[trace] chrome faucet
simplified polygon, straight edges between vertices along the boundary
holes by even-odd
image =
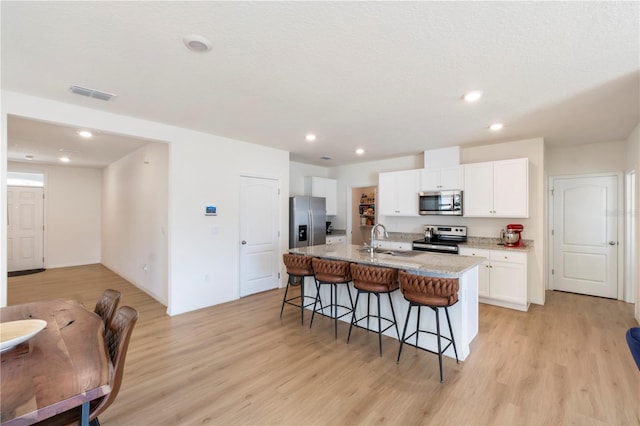
[[[375,243],[374,245],[376,233],[379,227],[380,228],[381,228],[384,233],[385,238],[388,238],[389,236],[384,225],[379,223],[373,226],[371,230],[371,235],[370,246],[373,248],[371,249],[375,248]]]

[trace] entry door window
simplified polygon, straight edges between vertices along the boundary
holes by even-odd
[[[7,174],[7,186],[17,186],[40,187],[44,187],[44,174],[38,173],[9,172]]]

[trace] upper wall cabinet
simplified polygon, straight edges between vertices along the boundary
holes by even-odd
[[[435,168],[421,169],[421,178],[420,191],[458,190],[462,189],[464,184],[463,175],[464,177],[464,168],[461,166],[450,166],[452,167]]]
[[[464,165],[464,188],[463,200],[464,217],[490,217],[523,218],[529,217],[529,210],[528,158],[469,164]]]
[[[324,197],[326,200],[326,214],[329,216],[333,216],[337,215],[337,181],[334,179],[319,177],[305,177],[305,195],[320,197]]]
[[[379,215],[396,216],[418,216],[418,193],[420,189],[420,169],[394,172],[379,173],[379,184],[378,189],[379,211]]]

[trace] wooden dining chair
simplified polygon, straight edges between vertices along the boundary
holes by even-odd
[[[124,373],[124,367],[126,355],[131,335],[138,318],[138,312],[134,309],[127,306],[123,306],[118,309],[112,319],[106,327],[105,338],[109,356],[113,365],[113,374],[110,381],[111,391],[109,394],[90,403],[89,420],[89,424],[93,426],[99,426],[98,416],[102,413],[112,404],[116,397],[121,386]],[[73,409],[66,411],[46,420],[36,423],[36,425],[43,426],[67,426],[80,425],[81,407],[77,407]]]
[[[106,289],[100,297],[95,305],[94,312],[102,318],[103,322],[106,326],[113,316],[116,310],[118,304],[121,298],[121,294],[119,291],[111,289]]]

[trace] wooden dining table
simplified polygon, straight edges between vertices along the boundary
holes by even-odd
[[[47,321],[47,326],[32,338],[0,354],[0,422],[3,426],[28,425],[41,421],[73,408],[80,407],[82,412],[81,425],[88,425],[89,403],[111,392],[110,379],[113,367],[109,358],[104,337],[104,326],[100,317],[77,302],[68,300],[48,300],[0,308],[0,322],[30,319],[41,319]]]

